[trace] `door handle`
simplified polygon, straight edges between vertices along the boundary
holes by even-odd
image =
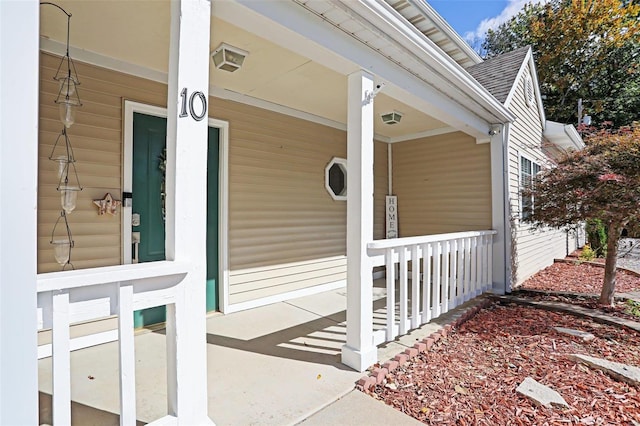
[[[140,232],[132,232],[132,236],[131,241],[133,246],[132,255],[132,263],[139,263],[139,247],[140,241],[141,235],[140,237]]]

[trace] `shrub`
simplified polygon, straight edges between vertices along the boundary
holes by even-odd
[[[594,251],[589,244],[585,244],[579,257],[581,261],[589,261],[593,260],[596,256]]]
[[[591,249],[593,252],[595,257],[602,258],[606,257],[607,237],[606,228],[600,219],[588,219],[586,222],[586,227],[587,239]]]

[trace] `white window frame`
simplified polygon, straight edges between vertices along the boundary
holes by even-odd
[[[535,176],[543,170],[542,165],[528,156],[520,153],[518,155],[518,191],[519,213],[520,220],[526,219],[531,216],[525,216],[524,209],[524,196],[521,191],[525,188],[523,182],[523,160],[530,162],[530,168],[528,172],[529,176],[528,179],[530,184],[532,184]],[[531,196],[530,200],[532,212],[535,207],[535,200],[533,196]]]
[[[347,161],[345,158],[334,157],[328,164],[325,168],[325,187],[330,196],[335,200],[340,201],[347,201],[348,182]],[[341,168],[344,174],[345,180],[345,185],[344,189],[341,194],[335,194],[330,185],[329,184],[329,172],[332,167],[337,164]]]

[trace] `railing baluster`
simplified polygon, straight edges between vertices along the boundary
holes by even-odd
[[[450,241],[443,241],[442,244],[442,295],[441,293],[442,301],[442,313],[446,313],[449,309],[449,295],[450,285],[449,287],[450,279],[449,274],[450,266]]]
[[[457,305],[456,288],[457,266],[457,240],[450,240],[450,270],[449,293],[449,309],[454,309]]]
[[[53,392],[52,398],[53,420],[54,425],[71,425],[71,390],[70,357],[69,302],[69,294],[68,290],[52,291],[52,364],[53,384],[52,388]]]
[[[385,251],[386,275],[386,285],[387,297],[386,301],[387,303],[386,308],[387,312],[386,321],[386,340],[391,342],[395,337],[395,265],[393,257],[395,251],[391,248]]]
[[[418,253],[418,245],[411,245],[411,260],[412,270],[411,279],[412,283],[411,304],[411,327],[416,328],[420,326],[420,314],[419,310],[420,294],[420,263]]]
[[[441,242],[434,242],[433,267],[433,318],[439,317],[441,313],[441,295],[440,291],[441,281]]]
[[[136,423],[136,400],[135,377],[134,323],[133,318],[133,285],[130,283],[123,283],[118,290],[118,325],[119,347],[120,385],[120,406],[121,410],[120,419],[120,425],[131,425]]]
[[[478,247],[477,243],[478,239],[475,237],[471,239],[471,284],[472,282],[471,289],[471,296],[474,297],[478,294],[478,279],[477,268],[478,264],[477,260],[478,251]]]
[[[492,289],[493,285],[493,280],[492,276],[493,270],[493,236],[489,234],[488,239],[487,255],[488,259],[487,262],[488,266],[487,273],[487,290]]]
[[[456,304],[458,305],[464,303],[464,241],[465,240],[461,239],[456,240],[457,252],[456,254],[457,260],[456,291]]]
[[[431,272],[432,250],[432,244],[425,244],[422,246],[423,254],[423,289],[422,323],[426,323],[430,321],[432,316],[431,305]]]
[[[464,252],[465,260],[465,273],[464,284],[465,294],[464,298],[465,302],[471,299],[471,287],[472,283],[471,282],[471,238],[465,238],[465,248]]]
[[[481,293],[487,290],[487,275],[488,265],[487,240],[485,236],[481,236],[482,248],[482,282]]]
[[[399,284],[400,288],[399,303],[399,331],[400,335],[404,335],[407,331],[408,309],[408,296],[407,292],[408,288],[408,273],[407,268],[408,268],[406,256],[406,247],[401,247],[399,250],[399,263],[400,267],[399,276],[400,280]]]

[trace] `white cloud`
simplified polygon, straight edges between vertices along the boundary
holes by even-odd
[[[545,3],[549,0],[509,0],[507,5],[499,15],[489,18],[484,19],[473,32],[468,32],[464,35],[464,39],[473,46],[473,45],[477,44],[483,40],[488,29],[497,29],[502,23],[506,22],[511,18],[520,12],[527,3],[531,3],[536,4],[541,3]]]

